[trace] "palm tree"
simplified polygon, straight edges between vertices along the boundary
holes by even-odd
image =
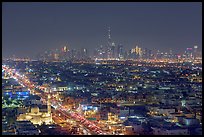
[[[12,103],[12,100],[9,98],[10,99],[6,100],[6,104],[9,105],[13,104]]]
[[[2,97],[6,100],[7,100],[11,97],[9,95],[5,95]]]

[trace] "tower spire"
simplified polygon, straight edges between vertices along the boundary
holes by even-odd
[[[109,26],[108,28],[108,38],[110,41],[111,37],[111,31]]]

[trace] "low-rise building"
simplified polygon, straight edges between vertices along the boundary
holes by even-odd
[[[189,135],[190,134],[187,128],[181,128],[177,126],[172,126],[170,127],[151,127],[153,130],[153,135]]]
[[[15,133],[18,135],[39,135],[40,133],[40,131],[29,121],[16,121],[15,128]]]

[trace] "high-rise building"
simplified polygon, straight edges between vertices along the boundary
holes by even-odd
[[[137,59],[142,57],[142,49],[140,47],[136,46],[135,48],[131,49],[130,55],[131,53],[130,57],[134,59]]]
[[[70,58],[69,55],[70,54],[69,50],[67,46],[63,46],[60,54],[60,59],[64,60],[68,60]]]
[[[122,59],[124,58],[124,54],[123,56],[124,52],[123,49],[123,45],[119,44],[117,48],[117,58]]]
[[[171,49],[170,48],[168,58],[172,59],[173,57],[173,53]]]
[[[139,48],[140,47],[136,46],[135,51],[138,56],[139,53]]]
[[[58,61],[59,59],[59,54],[55,53],[54,54],[54,60]]]
[[[62,52],[67,52],[68,50],[68,49],[65,45],[62,49]]]
[[[142,49],[140,47],[138,50],[138,54],[141,59],[142,56]]]
[[[144,48],[144,50],[142,52],[142,58],[146,59],[150,59],[151,55],[151,50],[150,50],[146,48]]]
[[[111,50],[112,44],[111,35],[111,31],[109,26],[108,31],[108,40],[107,53],[107,58],[111,58]]]
[[[100,46],[100,47],[95,49],[94,52],[95,59],[96,58],[104,59],[107,58],[107,46],[101,45]]]
[[[88,57],[88,53],[86,48],[82,48],[81,51],[81,59],[87,59]]]
[[[72,59],[76,58],[77,53],[76,49],[72,49],[71,52],[71,57]]]
[[[158,59],[160,59],[164,57],[164,56],[168,56],[166,54],[168,53],[164,53],[159,50],[157,50],[156,57]]]
[[[111,31],[109,26],[108,33],[108,44],[106,52],[107,54],[107,58],[116,58],[116,49],[115,42],[112,41],[111,36]]]
[[[152,50],[147,51],[149,52],[149,59],[153,59],[155,55],[153,54]]]
[[[111,49],[111,58],[116,58],[116,47],[114,42],[112,42]]]
[[[197,52],[198,46],[196,45],[194,45],[194,49],[193,54],[195,60],[198,56],[197,57],[198,52],[198,50]]]
[[[193,49],[191,48],[187,48],[185,52],[185,58],[188,59],[192,59],[193,57]]]
[[[111,42],[111,31],[109,26],[108,31],[108,43],[111,47],[112,40]]]

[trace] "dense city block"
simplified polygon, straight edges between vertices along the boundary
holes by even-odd
[[[58,134],[64,134],[68,135],[77,134],[91,134],[138,135],[200,135],[202,132],[202,69],[201,64],[183,63],[177,63],[167,64],[163,62],[114,61],[95,61],[95,63],[58,62],[32,61],[17,61],[7,60],[3,62],[2,80],[2,102],[3,106],[2,110],[3,118],[2,124],[3,134],[33,134],[37,135]]]
[[[197,2],[172,3],[158,2],[69,2],[33,2],[29,3],[3,2],[2,7],[2,120],[2,135],[148,135],[202,135],[202,10],[202,2]]]

